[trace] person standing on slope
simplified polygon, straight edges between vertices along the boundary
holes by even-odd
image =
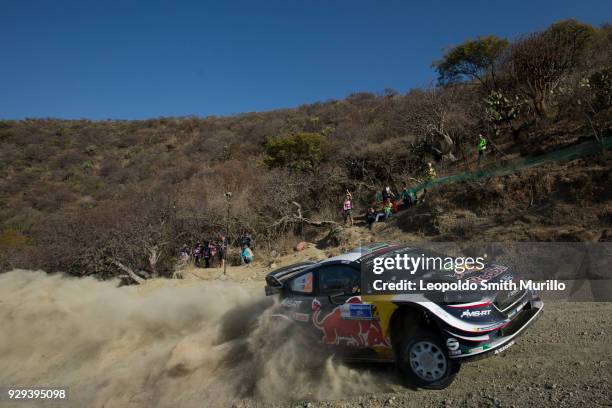
[[[353,226],[353,222],[352,211],[353,207],[352,202],[352,195],[347,189],[343,204],[343,217],[344,223],[346,226],[347,220],[350,221],[350,226]]]
[[[194,262],[195,266],[198,267],[200,266],[200,262],[202,253],[202,246],[200,242],[198,241],[195,246],[193,250],[193,254]]]
[[[377,215],[374,209],[375,208],[370,207],[367,212],[366,215],[366,222],[367,226],[371,231],[373,223],[377,221]]]
[[[482,134],[479,134],[479,140],[477,145],[478,153],[478,163],[482,162],[481,161],[484,157],[486,153],[487,145],[487,141]]]
[[[393,211],[393,205],[391,201],[391,199],[388,199],[384,207],[384,214],[385,220],[391,218]]]
[[[427,177],[427,181],[433,181],[437,176],[435,169],[433,166],[434,165],[430,162],[428,162]]]
[[[211,244],[209,241],[205,241],[204,245],[202,249],[202,257],[204,258],[205,264],[205,268],[210,268],[210,261],[212,256],[211,253]]]
[[[222,269],[223,268],[225,263],[225,259],[226,241],[225,236],[221,235],[220,234],[217,244],[217,255],[219,259],[219,265]]]
[[[383,205],[386,204],[387,201],[395,198],[395,195],[391,190],[389,186],[388,186],[383,189],[382,194]]]
[[[427,166],[428,166],[425,173],[425,179],[428,185],[431,182],[436,179],[437,175],[432,163],[428,161]],[[427,192],[427,188],[423,188],[423,202],[425,196]]]

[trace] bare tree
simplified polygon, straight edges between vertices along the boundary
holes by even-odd
[[[568,20],[553,25],[543,32],[531,34],[514,43],[509,49],[505,57],[506,68],[513,80],[517,90],[530,100],[537,115],[542,116],[547,116],[549,112],[550,102],[567,74],[576,67],[587,43],[593,35],[593,28],[587,25],[579,23],[574,20]]]

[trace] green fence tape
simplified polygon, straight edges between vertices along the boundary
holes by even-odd
[[[571,160],[581,157],[595,154],[608,149],[612,148],[612,137],[606,137],[600,142],[595,141],[587,142],[557,150],[538,156],[527,158],[508,165],[496,168],[488,168],[471,171],[462,172],[421,183],[415,187],[416,191],[441,185],[501,176],[511,174],[522,170],[560,161]]]

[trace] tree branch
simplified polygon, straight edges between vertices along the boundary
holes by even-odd
[[[110,262],[117,267],[128,274],[128,276],[138,284],[142,284],[146,280],[136,274],[133,270],[115,259],[110,259]]]

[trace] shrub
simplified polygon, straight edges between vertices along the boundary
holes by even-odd
[[[288,136],[269,138],[265,145],[266,155],[264,159],[264,163],[271,168],[278,167],[284,167],[298,171],[314,171],[321,161],[323,149],[325,145],[325,137],[319,134],[313,133],[300,133]]]

